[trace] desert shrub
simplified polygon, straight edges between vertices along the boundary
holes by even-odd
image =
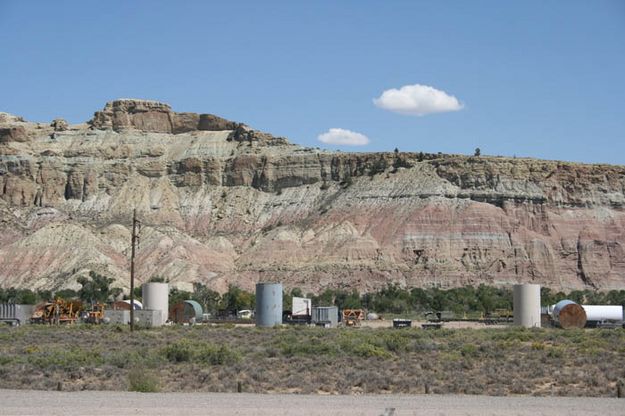
[[[560,347],[552,347],[554,348],[550,348],[547,353],[547,357],[552,358],[561,358],[564,356],[564,352],[562,348]]]
[[[478,349],[475,345],[471,344],[466,344],[461,347],[460,351],[462,356],[467,357],[475,357],[479,355],[478,353]]]
[[[210,344],[205,345],[200,347],[197,352],[197,357],[200,362],[206,363],[212,365],[227,365],[236,363],[241,360],[241,355],[238,351],[231,349],[225,345],[218,346]]]
[[[142,368],[135,368],[130,370],[127,376],[128,386],[128,391],[141,392],[145,393],[156,392],[160,391],[160,383],[158,377],[153,373]]]
[[[498,341],[500,340],[514,342],[526,342],[531,341],[533,337],[531,332],[525,328],[513,327],[515,328],[511,328],[502,330],[492,333],[492,340]]]
[[[356,355],[365,358],[369,358],[374,357],[386,359],[393,357],[390,353],[382,348],[367,342],[355,345],[352,349],[352,352]]]
[[[534,350],[544,350],[545,348],[545,344],[541,342],[533,342],[531,345],[531,349]]]
[[[148,350],[138,351],[137,350],[113,352],[105,355],[105,363],[118,368],[124,368],[145,367],[154,368],[162,365],[164,361],[162,356],[152,350]]]
[[[182,362],[190,361],[192,357],[192,351],[190,343],[183,340],[176,342],[165,347],[162,351],[163,355],[171,362],[177,363]]]
[[[101,365],[104,361],[100,352],[96,350],[78,348],[78,347],[72,348],[52,348],[39,351],[28,354],[26,361],[33,366],[43,370],[54,369],[72,370],[80,367]]]
[[[280,346],[281,353],[286,356],[300,356],[305,355],[322,356],[331,356],[336,355],[338,351],[336,346],[327,342],[307,342],[307,340],[292,342],[283,342]]]
[[[403,333],[399,331],[394,332],[385,334],[381,339],[382,343],[382,347],[391,352],[398,353],[407,351],[409,348],[409,338]]]

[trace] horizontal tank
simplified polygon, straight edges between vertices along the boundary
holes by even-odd
[[[554,306],[552,314],[553,320],[562,328],[566,329],[573,328],[583,328],[586,324],[587,319],[585,310],[582,306],[570,300],[562,300]]]
[[[582,305],[582,306],[586,313],[587,321],[599,322],[608,321],[623,321],[623,307],[620,305]]]

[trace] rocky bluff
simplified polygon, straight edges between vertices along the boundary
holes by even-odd
[[[501,285],[530,281],[555,288],[622,288],[625,284],[625,167],[512,158],[413,153],[346,153],[299,147],[277,137],[213,115],[175,112],[166,104],[141,100],[119,100],[109,103],[87,123],[73,126],[58,118],[50,124],[34,123],[0,112],[0,283],[3,287],[76,288],[76,278],[92,270],[116,279],[118,285],[129,287],[130,217],[136,207],[142,222],[137,264],[140,283],[157,274],[188,290],[195,281],[223,291],[231,282],[250,290],[258,280],[282,281],[287,286],[315,292],[326,287],[373,290],[392,282],[407,286],[480,284]]]

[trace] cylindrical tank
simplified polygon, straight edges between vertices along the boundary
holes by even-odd
[[[167,283],[162,283],[150,282],[142,285],[142,291],[143,309],[148,310],[157,310],[161,311],[162,323],[163,324],[168,320],[169,299],[169,287]]]
[[[283,292],[283,288],[281,283],[258,283],[256,286],[256,326],[261,327],[271,327],[282,324]]]
[[[604,321],[620,321],[624,319],[623,314],[623,307],[620,305],[582,305],[582,306],[586,313],[587,321],[601,322]]]
[[[513,286],[513,303],[514,325],[528,328],[541,327],[541,306],[540,285],[536,284],[519,284]]]
[[[586,324],[587,319],[585,309],[578,304],[570,300],[562,300],[554,306],[552,314],[552,319],[564,329],[573,328],[583,328]]]

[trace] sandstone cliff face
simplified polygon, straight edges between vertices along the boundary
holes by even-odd
[[[440,285],[538,283],[556,288],[622,288],[625,284],[625,168],[620,166],[584,165],[553,161],[413,153],[344,153],[305,148],[213,115],[173,112],[167,104],[136,100],[118,100],[106,105],[88,124],[71,126],[59,119],[48,125],[31,123],[0,112],[0,285],[36,288],[77,287],[76,278],[93,270],[115,278],[122,287],[128,287],[130,218],[133,207],[138,209],[143,224],[137,262],[139,282],[158,274],[188,290],[195,281],[223,291],[232,282],[250,290],[258,280],[278,280],[309,292],[332,287],[374,290],[393,282],[408,286]]]

